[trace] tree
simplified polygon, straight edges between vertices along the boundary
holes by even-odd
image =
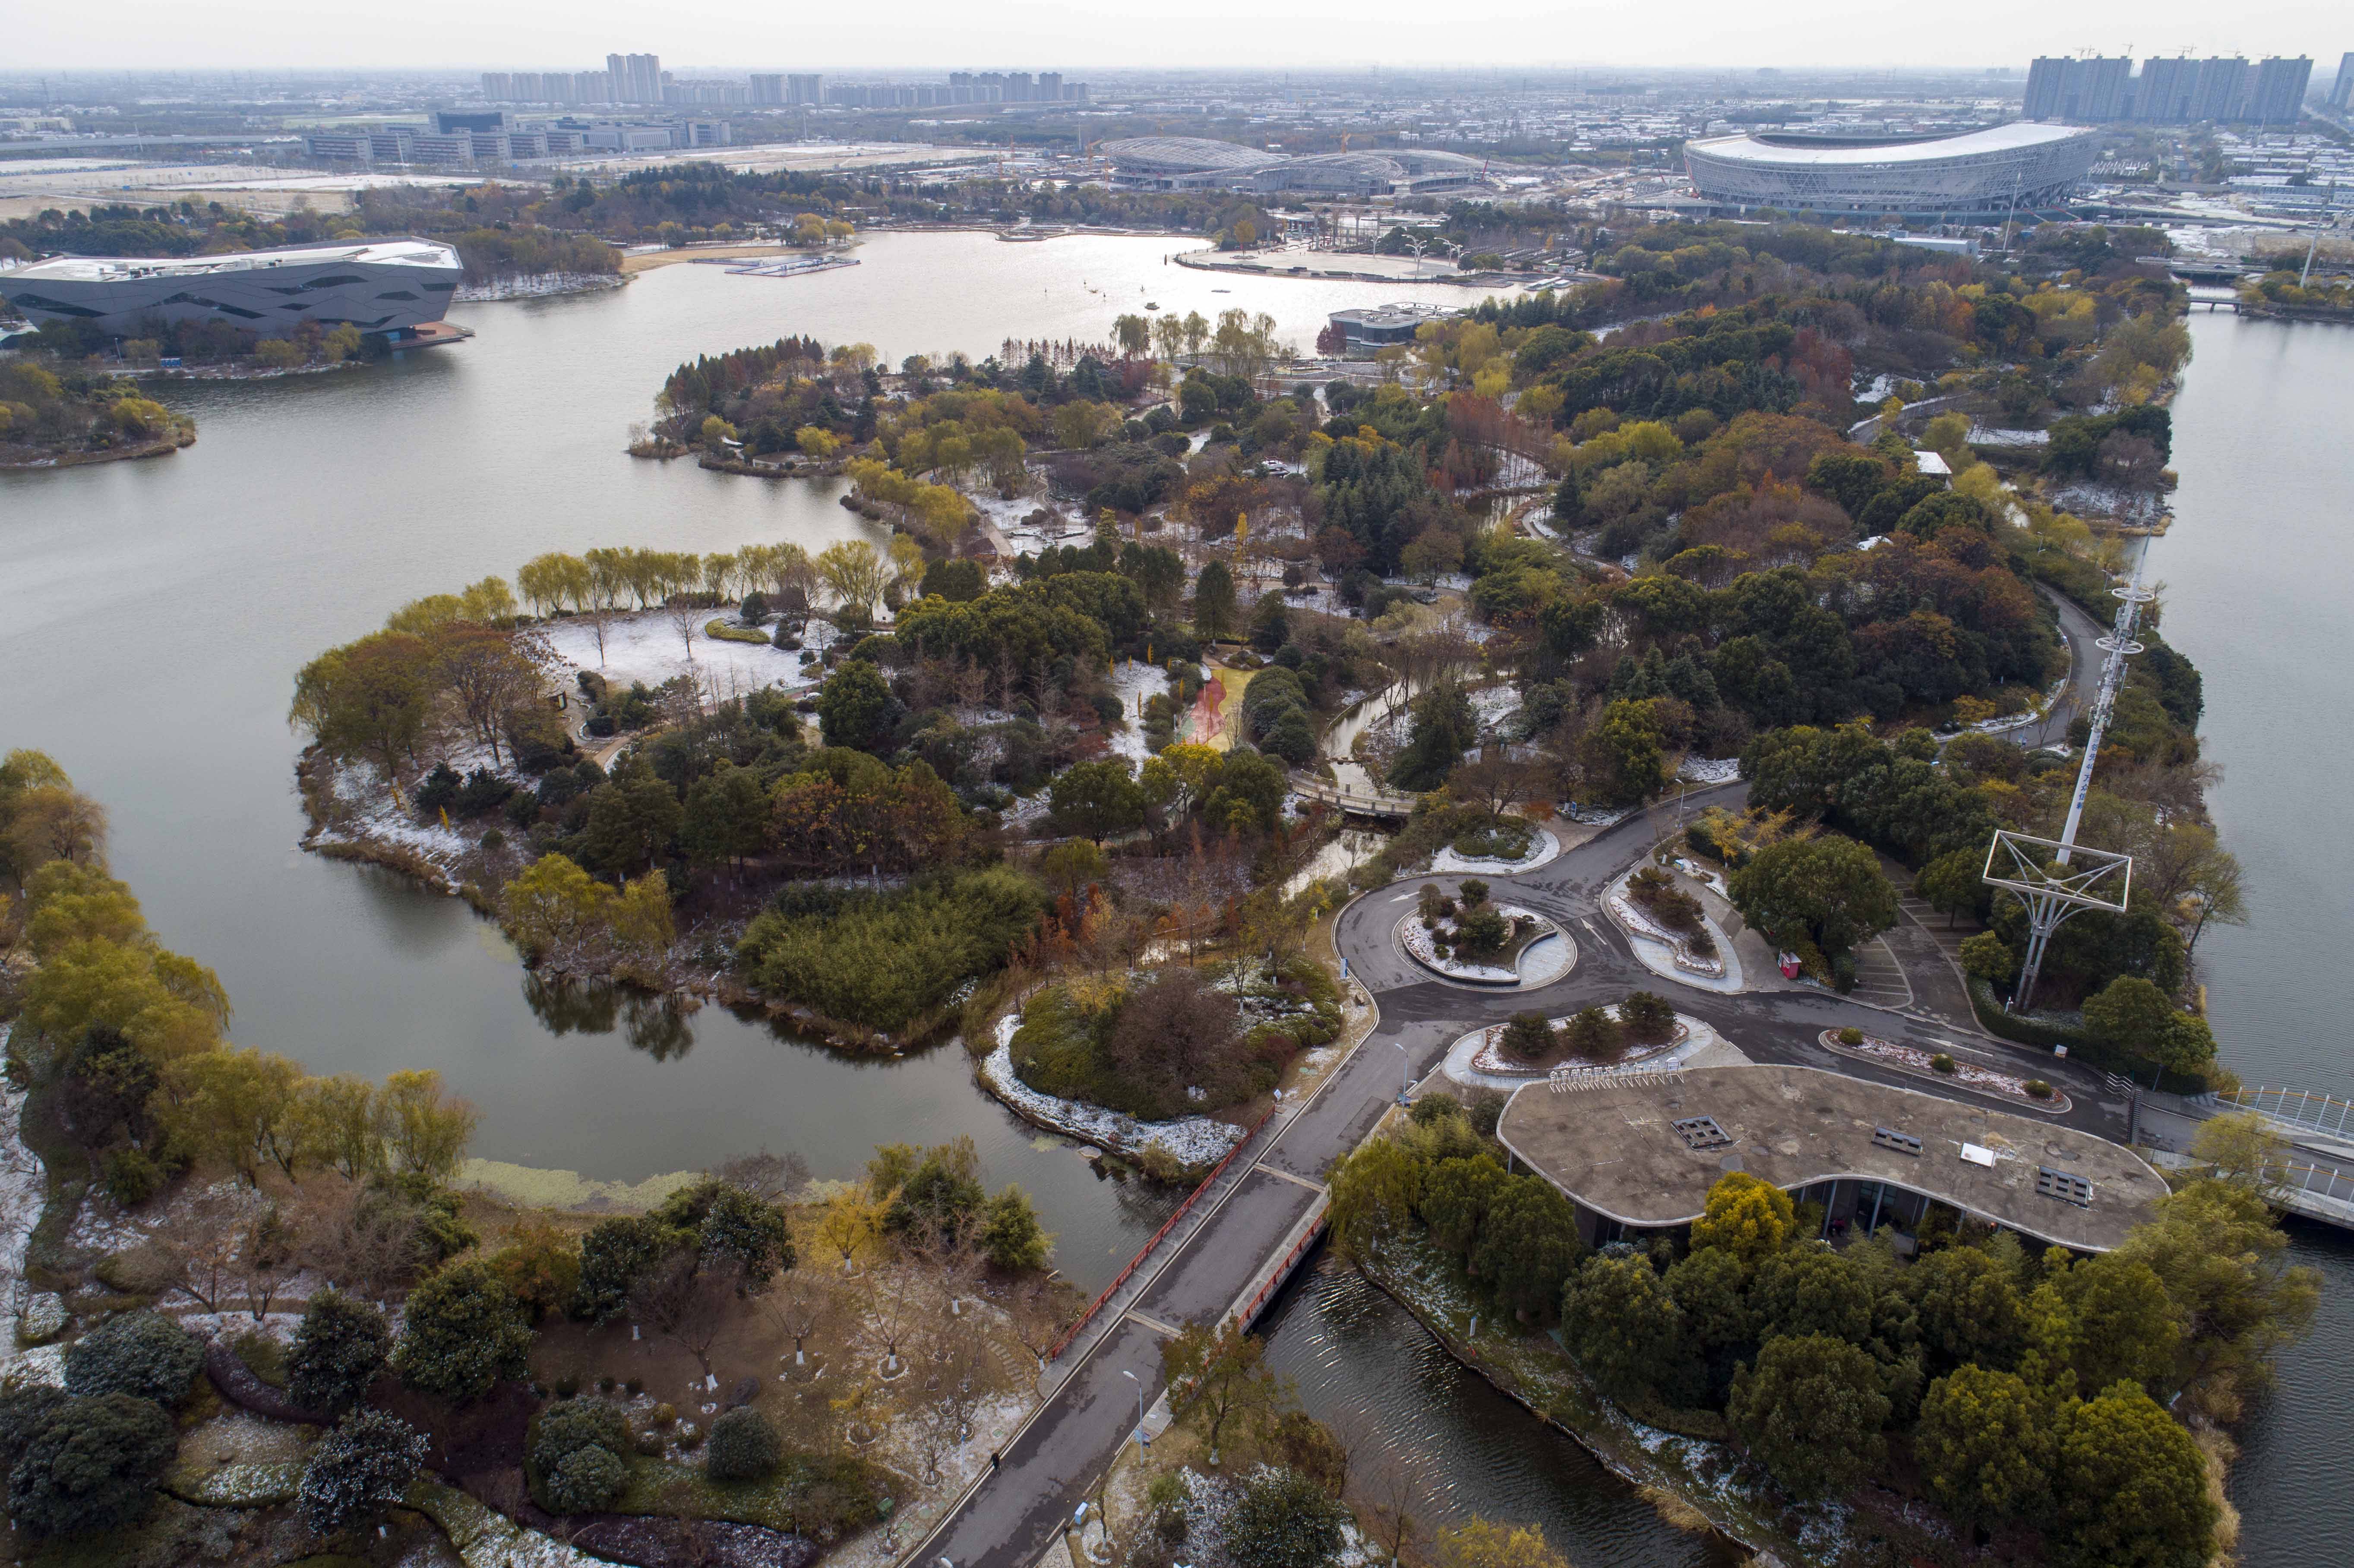
[[[1967,938],[1960,944],[1959,955],[1965,972],[1971,977],[1997,984],[2006,985],[2019,973],[2019,960],[2012,949],[1995,932],[1988,931]]]
[[[2263,1194],[2245,1183],[2199,1180],[2159,1201],[2157,1221],[2137,1227],[2115,1255],[2146,1262],[2163,1284],[2171,1308],[2184,1326],[2184,1356],[2176,1376],[2181,1383],[2224,1369],[2261,1384],[2275,1348],[2301,1335],[2309,1324],[2317,1300],[2318,1275],[2311,1268],[2288,1266],[2285,1254],[2287,1242]]]
[[[683,1240],[675,1230],[651,1215],[623,1215],[599,1221],[583,1235],[579,1255],[579,1285],[573,1310],[576,1315],[598,1322],[608,1321],[620,1313],[639,1279]]]
[[[1931,1384],[1923,1398],[1914,1449],[1932,1488],[1947,1509],[1964,1522],[1986,1526],[2038,1518],[2049,1504],[2055,1448],[2052,1412],[2023,1380],[2013,1373],[1965,1365]]]
[[[315,741],[334,756],[373,759],[390,780],[399,761],[413,752],[427,720],[432,688],[433,649],[424,639],[406,632],[378,632],[322,655],[299,672],[290,721],[310,730]]]
[[[313,1296],[298,1326],[288,1359],[288,1394],[302,1409],[336,1416],[362,1402],[387,1363],[392,1335],[382,1311],[330,1287]]]
[[[2218,1114],[2201,1124],[2190,1148],[2191,1160],[2212,1167],[2215,1177],[2272,1194],[2281,1184],[2288,1146],[2269,1118],[2254,1110]]]
[[[444,628],[438,633],[433,674],[437,684],[450,694],[474,737],[490,748],[494,768],[500,762],[500,739],[510,712],[537,696],[542,679],[538,666],[516,648],[514,638],[479,625],[461,622]]]
[[[1412,1219],[1421,1190],[1421,1166],[1407,1150],[1392,1139],[1381,1139],[1365,1143],[1345,1160],[1331,1178],[1331,1216],[1338,1245],[1352,1252],[1379,1242]]]
[[[2028,1351],[2021,1363],[2023,1372],[2059,1397],[2105,1389],[2122,1380],[2131,1380],[2158,1393],[2171,1383],[2184,1333],[2158,1275],[2141,1258],[2114,1252],[2075,1261],[2055,1247],[2047,1251],[2041,1278],[2026,1303]]]
[[[1044,1230],[1026,1194],[1017,1186],[1008,1186],[990,1200],[980,1235],[980,1245],[992,1265],[1005,1270],[1018,1272],[1043,1268],[1051,1253],[1054,1236]]]
[[[66,1387],[75,1396],[124,1394],[166,1406],[175,1405],[186,1394],[204,1357],[201,1344],[174,1319],[151,1310],[139,1310],[111,1319],[68,1345],[64,1358]]]
[[[404,1330],[390,1363],[408,1386],[462,1404],[488,1393],[497,1379],[525,1375],[532,1336],[521,1306],[485,1262],[474,1260],[447,1265],[427,1277],[408,1298]]]
[[[1483,1154],[1475,1157],[1441,1159],[1426,1170],[1421,1183],[1417,1207],[1433,1244],[1460,1258],[1467,1255],[1479,1235],[1489,1212],[1510,1184],[1510,1178],[1493,1160]]]
[[[1850,1487],[1880,1461],[1884,1447],[1881,1435],[1893,1409],[1877,1366],[1863,1350],[1821,1334],[1767,1340],[1755,1363],[1736,1373],[1726,1416],[1734,1430],[1776,1480],[1800,1497],[1820,1496]]]
[[[471,1102],[446,1095],[438,1070],[398,1071],[389,1075],[376,1105],[380,1134],[393,1173],[424,1179],[438,1185],[454,1177],[480,1116]]]
[[[677,1190],[652,1212],[652,1218],[680,1234],[693,1239],[698,1267],[735,1266],[749,1287],[763,1286],[779,1271],[790,1271],[796,1260],[788,1221],[774,1204],[724,1180],[708,1178]]]
[[[1624,1398],[1652,1393],[1683,1358],[1681,1317],[1670,1291],[1646,1257],[1638,1255],[1591,1257],[1565,1286],[1562,1308],[1564,1340],[1583,1368],[1614,1395]]]
[[[746,1287],[745,1268],[732,1257],[704,1264],[692,1245],[681,1245],[660,1259],[635,1281],[627,1302],[631,1315],[694,1356],[708,1380],[713,1375],[710,1351],[734,1317],[737,1300]]]
[[[713,772],[695,781],[686,791],[680,832],[681,844],[690,860],[705,866],[725,861],[737,863],[762,851],[769,823],[769,801],[759,773],[722,758]]]
[[[1728,1247],[1714,1246],[1694,1250],[1668,1268],[1663,1279],[1691,1340],[1705,1351],[1746,1342],[1755,1336],[1755,1319],[1746,1297],[1747,1273],[1739,1256]]]
[[[1922,1344],[1951,1364],[1971,1362],[2006,1366],[2016,1355],[2025,1327],[2022,1307],[2010,1272],[1994,1258],[1972,1246],[1946,1247],[1920,1259],[1908,1273],[1905,1283],[1914,1303]]]
[[[1586,1252],[1568,1201],[1543,1179],[1532,1176],[1514,1179],[1490,1207],[1469,1261],[1470,1271],[1483,1282],[1498,1306],[1525,1321],[1544,1322],[1559,1310],[1563,1287]]]
[[[168,1137],[196,1158],[217,1160],[230,1167],[249,1186],[258,1185],[259,1168],[265,1159],[275,1157],[291,1179],[296,1160],[296,1089],[302,1075],[298,1063],[257,1050],[221,1049],[187,1055],[166,1065],[155,1109]]]
[[[1205,643],[1225,640],[1235,627],[1237,611],[1232,573],[1223,561],[1214,559],[1203,567],[1195,581],[1193,601],[1193,621],[1196,633]]]
[[[2147,1061],[2171,1062],[2179,1012],[2168,997],[2151,980],[2130,974],[2118,976],[2082,1004],[2086,1030],[2100,1043]]]
[[[1548,1545],[1540,1527],[1499,1525],[1476,1517],[1466,1523],[1442,1531],[1437,1539],[1436,1568],[1572,1568],[1567,1559]]]
[[[1749,1301],[1760,1339],[1819,1333],[1861,1345],[1872,1338],[1875,1297],[1871,1281],[1851,1259],[1819,1244],[1804,1244],[1767,1255],[1757,1266]]]
[[[1537,1062],[1551,1053],[1557,1042],[1549,1021],[1542,1012],[1523,1011],[1513,1014],[1505,1024],[1498,1044],[1504,1053],[1518,1062]]]
[[[2197,1568],[2211,1557],[2217,1511],[2209,1495],[2204,1464],[2188,1432],[2137,1385],[2121,1383],[2074,1410],[2061,1423],[2055,1476],[2062,1526],[2081,1560],[2112,1568]]]
[[[1949,927],[1963,914],[1982,917],[1991,898],[1980,874],[1984,858],[1975,850],[1956,850],[1930,862],[1916,877],[1914,890],[1935,910],[1947,916]]]
[[[573,1240],[542,1215],[530,1215],[509,1229],[506,1245],[490,1257],[490,1265],[525,1308],[529,1319],[536,1325],[551,1315],[567,1311],[578,1298],[580,1275],[579,1251]]]
[[[896,704],[879,670],[864,660],[850,660],[840,665],[821,688],[818,700],[821,723],[826,744],[880,755],[888,749],[896,725]]]
[[[1108,758],[1076,764],[1055,777],[1049,789],[1053,816],[1057,828],[1097,841],[1129,832],[1142,823],[1145,806],[1143,792],[1131,773],[1131,766],[1126,758]]]
[[[1287,1468],[1265,1469],[1246,1484],[1224,1524],[1225,1552],[1239,1568],[1325,1568],[1338,1561],[1350,1515],[1346,1508],[1310,1478]]]
[[[841,609],[856,620],[869,620],[892,579],[893,568],[887,558],[864,539],[852,539],[827,546],[815,559],[816,574],[834,595]]]
[[[1721,1246],[1746,1264],[1754,1264],[1779,1249],[1788,1241],[1795,1220],[1795,1208],[1787,1193],[1749,1172],[1734,1171],[1720,1178],[1709,1190],[1702,1214],[1691,1223],[1691,1245],[1695,1250]]]
[[[154,1402],[119,1392],[67,1399],[36,1429],[8,1477],[8,1514],[17,1527],[37,1537],[101,1531],[143,1519],[154,1499],[154,1485],[176,1446],[177,1436],[170,1416]]]
[[[1827,834],[1808,841],[1786,840],[1763,849],[1731,878],[1731,900],[1747,923],[1785,949],[1811,944],[1828,956],[1846,951],[1894,925],[1898,914],[1897,896],[1872,851],[1852,840]]]
[[[724,1413],[713,1423],[708,1440],[706,1469],[711,1480],[721,1482],[758,1480],[773,1473],[782,1458],[782,1446],[774,1427],[758,1409],[746,1404]]]
[[[1162,1359],[1172,1407],[1179,1417],[1195,1419],[1202,1426],[1214,1463],[1229,1422],[1239,1416],[1251,1425],[1269,1416],[1283,1400],[1283,1381],[1265,1366],[1265,1344],[1230,1319],[1213,1330],[1198,1323],[1188,1325],[1177,1338],[1162,1342]]]
[[[323,1537],[370,1523],[403,1498],[416,1478],[429,1446],[428,1439],[389,1411],[367,1410],[348,1414],[313,1450],[301,1480],[295,1506],[305,1527]]]
[[[642,774],[633,777],[618,776],[588,794],[588,815],[579,843],[586,863],[593,870],[616,879],[651,868],[667,853],[684,818],[681,804],[671,786],[655,777]]]

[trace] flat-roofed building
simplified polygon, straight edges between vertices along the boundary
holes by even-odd
[[[414,238],[298,247],[231,255],[147,260],[58,257],[0,274],[0,294],[36,324],[49,321],[82,322],[106,333],[131,335],[152,322],[217,321],[267,337],[282,336],[304,320],[399,335],[442,318],[463,270],[451,247]]]
[[[1825,1231],[1864,1231],[1884,1224],[1916,1226],[1931,1204],[2082,1253],[2110,1251],[2149,1218],[2168,1190],[2163,1179],[2129,1149],[2040,1117],[2002,1110],[1988,1100],[1949,1098],[1807,1067],[1754,1065],[1592,1077],[1575,1088],[1536,1083],[1518,1090],[1500,1118],[1497,1135],[1514,1156],[1572,1199],[1589,1243],[1685,1226],[1703,1212],[1709,1190],[1727,1172],[1740,1170],[1825,1208]]]

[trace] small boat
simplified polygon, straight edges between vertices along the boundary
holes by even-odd
[[[1149,311],[1158,310],[1160,308],[1156,302],[1151,302],[1148,301],[1143,308]]]

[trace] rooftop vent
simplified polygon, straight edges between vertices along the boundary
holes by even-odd
[[[1703,1116],[1676,1120],[1671,1125],[1689,1149],[1702,1150],[1727,1146],[1734,1140],[1711,1117]]]
[[[1917,1137],[1884,1127],[1875,1127],[1871,1142],[1876,1146],[1917,1158],[1923,1154],[1923,1142]]]
[[[2048,1167],[2038,1166],[2035,1190],[2041,1195],[2055,1198],[2080,1207],[2090,1207],[2093,1196],[2092,1183],[2084,1177]]]

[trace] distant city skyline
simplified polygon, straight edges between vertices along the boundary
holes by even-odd
[[[1962,16],[1919,7],[1873,11],[1824,0],[1761,7],[1742,0],[1687,0],[1674,10],[1585,4],[1542,10],[1490,0],[1438,8],[1391,0],[1307,0],[1255,9],[1149,10],[1105,0],[1059,5],[1023,0],[985,7],[924,0],[840,19],[730,0],[663,19],[610,0],[413,0],[389,33],[367,16],[281,0],[242,0],[196,8],[164,0],[121,0],[100,14],[38,6],[9,24],[9,69],[447,69],[457,74],[587,64],[615,52],[661,54],[673,69],[929,70],[1003,67],[1075,70],[1256,67],[1311,71],[1384,68],[1540,69],[1578,67],[1999,69],[2041,55],[2197,52],[2203,55],[2310,55],[2318,62],[2337,61],[2354,30],[2342,11],[2316,3],[2243,5],[2226,13],[2185,0],[2094,0],[2061,8],[2018,0],[1992,0]]]

